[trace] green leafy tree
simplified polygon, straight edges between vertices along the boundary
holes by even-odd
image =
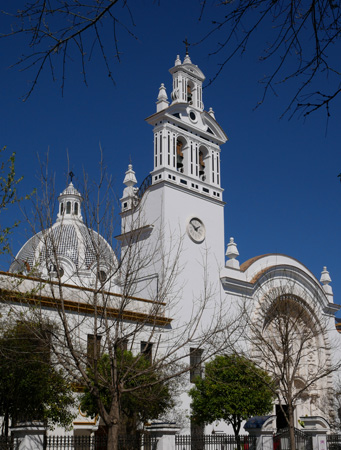
[[[71,410],[75,400],[70,385],[65,381],[62,371],[54,367],[50,361],[49,338],[49,331],[32,323],[19,322],[4,331],[0,339],[0,356],[1,360],[0,371],[0,415],[4,417],[2,433],[8,436],[9,422],[15,423],[22,420],[29,421],[40,420],[52,427],[57,424],[67,427],[72,423],[73,417]]]
[[[269,387],[271,384],[271,378],[266,372],[258,368],[250,361],[243,357],[236,355],[228,356],[216,356],[215,359],[205,365],[205,378],[196,378],[194,387],[189,392],[192,399],[191,405],[193,418],[194,422],[208,424],[220,420],[232,425],[236,438],[239,435],[241,424],[244,420],[256,415],[262,415],[268,413],[272,408],[273,393]]]
[[[99,413],[98,401],[109,411],[112,404],[112,397],[118,393],[121,413],[121,418],[120,429],[122,433],[133,434],[137,431],[138,424],[157,418],[173,406],[172,394],[168,383],[162,381],[161,377],[156,370],[152,368],[148,359],[142,354],[135,356],[129,351],[125,351],[117,350],[118,389],[111,390],[108,381],[111,376],[111,361],[108,355],[104,354],[98,362],[97,376],[95,377],[91,368],[89,369],[89,373],[93,381],[93,386],[99,394],[100,398],[93,394],[92,388],[87,388],[81,398],[81,409],[93,418]]]

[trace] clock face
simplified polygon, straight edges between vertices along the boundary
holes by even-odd
[[[192,218],[191,218],[187,226],[187,232],[189,236],[194,242],[198,243],[202,242],[205,238],[206,231],[203,222],[199,219],[195,217],[194,217]]]

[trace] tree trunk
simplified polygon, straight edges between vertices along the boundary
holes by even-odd
[[[118,435],[119,429],[118,424],[113,424],[110,426],[108,426],[108,433],[107,450],[118,450]]]
[[[6,437],[8,437],[9,431],[9,417],[8,410],[6,409],[4,417],[4,432]]]
[[[235,437],[236,447],[238,450],[240,450],[240,438],[239,434],[240,430],[241,422],[237,416],[234,416],[233,420],[230,422],[233,428],[234,433]]]
[[[110,419],[105,421],[108,427],[108,435],[107,450],[118,450],[118,439],[121,419],[120,414],[119,395],[119,391],[115,391],[113,396],[109,415],[107,415],[107,419]]]
[[[294,410],[292,404],[289,404],[288,407],[288,412],[289,432],[289,436],[290,450],[296,450],[295,441],[294,419]]]

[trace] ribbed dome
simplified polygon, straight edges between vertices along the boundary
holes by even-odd
[[[82,198],[81,195],[73,185],[72,181],[66,189],[65,189],[61,195],[74,195],[80,197],[78,198]]]
[[[94,231],[86,227],[82,220],[81,211],[82,196],[70,182],[68,187],[61,193],[58,199],[60,204],[59,211],[56,223],[50,228],[40,232],[26,242],[17,255],[10,268],[10,272],[26,272],[36,271],[40,273],[55,271],[56,267],[63,268],[63,273],[66,269],[70,277],[76,273],[78,277],[80,269],[84,275],[95,266],[99,271],[99,265],[104,266],[109,269],[116,265],[116,258],[112,249],[104,238]]]
[[[99,260],[111,266],[114,262],[114,255],[109,245],[102,236],[93,231],[88,229],[83,223],[74,221],[74,223],[69,223],[59,222],[55,224],[48,230],[38,233],[26,242],[17,255],[10,268],[10,272],[32,271],[36,267],[38,271],[43,267],[59,262],[62,264],[63,259],[69,259],[74,264],[76,269],[89,270],[94,262]]]

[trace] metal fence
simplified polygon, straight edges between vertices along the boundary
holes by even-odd
[[[18,448],[18,440],[13,437],[14,436],[0,436],[0,450],[14,450]]]
[[[106,450],[107,442],[106,436],[49,436],[45,438],[45,443],[44,448],[47,450],[97,450]]]
[[[152,176],[149,174],[143,181],[140,186],[137,192],[137,195],[140,200],[143,196],[145,192],[152,184]]]
[[[276,434],[273,439],[273,450],[290,450],[289,429],[285,429]],[[299,430],[295,428],[295,450],[312,450],[312,437],[307,435]]]
[[[233,435],[216,434],[216,435],[177,435],[175,436],[176,450],[251,450],[256,449],[257,438],[253,436],[239,436],[237,440]]]
[[[333,434],[331,435],[327,435],[327,442],[328,450],[341,450],[341,435],[337,435]]]
[[[44,448],[47,450],[106,450],[107,446],[107,436],[50,436],[45,438],[45,443]],[[118,444],[119,450],[156,450],[157,438],[149,435],[140,435],[138,436],[120,436]]]

